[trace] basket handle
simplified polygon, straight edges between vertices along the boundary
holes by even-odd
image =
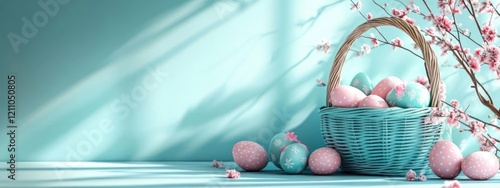
[[[327,91],[327,95],[326,106],[331,108],[330,97],[331,90],[340,84],[341,71],[348,52],[354,41],[360,37],[364,33],[371,28],[382,26],[393,26],[403,31],[411,37],[421,50],[425,61],[425,69],[430,83],[431,91],[430,90],[431,107],[438,107],[441,105],[439,92],[440,82],[440,74],[437,59],[432,49],[420,32],[417,27],[414,26],[399,18],[391,17],[384,17],[380,18],[376,18],[368,21],[358,26],[347,38],[340,48],[335,57],[330,73]]]

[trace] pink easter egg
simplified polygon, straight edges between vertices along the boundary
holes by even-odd
[[[372,91],[371,95],[376,95],[382,98],[383,99],[385,99],[388,93],[394,88],[399,85],[403,84],[403,81],[400,79],[396,77],[391,76],[384,79],[377,84]]]
[[[473,180],[487,180],[495,176],[499,169],[499,164],[498,160],[496,156],[489,152],[483,151],[479,151],[470,154],[466,157],[464,159],[461,166],[464,174],[468,177]]]
[[[366,97],[366,96],[363,92],[356,88],[351,86],[339,85],[332,90],[330,94],[330,99],[333,106],[338,107],[350,108],[357,107],[362,99]]]
[[[358,106],[360,108],[388,108],[388,105],[385,100],[380,97],[381,96],[375,95],[370,95],[361,100]]]
[[[239,167],[247,171],[259,171],[263,169],[268,163],[268,157],[267,153],[263,147],[257,143],[250,141],[241,141],[237,143],[233,146],[232,153],[234,160]]]
[[[308,163],[312,172],[315,174],[322,175],[327,175],[332,174],[337,171],[341,164],[341,159],[339,153],[335,150],[331,148],[325,147],[316,150],[309,156]]]
[[[441,141],[436,142],[432,148],[429,154],[429,163],[432,170],[437,176],[443,179],[452,179],[459,175],[461,171],[461,166],[463,158],[461,151],[459,149],[453,142],[444,140],[439,140]]]

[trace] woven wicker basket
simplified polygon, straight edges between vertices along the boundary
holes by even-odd
[[[424,117],[428,116],[431,108],[387,108],[383,109],[373,108],[342,108],[332,107],[329,99],[331,90],[339,84],[343,65],[350,47],[358,37],[372,27],[391,26],[401,29],[413,39],[421,50],[425,61],[425,67],[431,87],[431,107],[440,107],[439,91],[440,77],[436,56],[429,45],[416,27],[407,23],[403,20],[398,18],[378,18],[367,21],[356,28],[348,37],[337,53],[330,74],[327,90],[327,105],[320,110],[322,135],[327,146],[335,149],[340,153],[342,160],[341,170],[352,173],[372,175],[403,176],[411,169],[418,173],[423,170],[427,173],[430,172],[428,161],[429,152],[434,143],[439,139],[443,126],[433,125],[424,125]]]

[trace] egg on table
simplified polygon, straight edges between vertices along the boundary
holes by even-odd
[[[340,166],[341,164],[341,158],[338,152],[332,148],[324,147],[322,148],[317,149],[309,155],[308,166],[309,164],[311,170],[314,174],[323,175],[327,175],[335,173]]]
[[[271,160],[275,166],[281,169],[282,169],[281,165],[280,164],[280,158],[283,148],[293,143],[295,143],[297,142],[289,139],[287,139],[284,137],[288,134],[284,133],[279,133],[272,138],[270,143],[269,146],[269,155],[271,156]]]
[[[262,146],[255,142],[249,141],[240,141],[233,146],[232,152],[233,158],[237,165],[241,168],[247,171],[259,171],[267,165],[268,161],[268,156],[265,150]]]
[[[350,84],[350,86],[352,86],[358,89],[364,93],[366,95],[370,95],[372,91],[373,87],[371,80],[365,73],[361,72],[356,75],[355,75]]]
[[[349,108],[353,108],[358,106],[360,101],[366,97],[366,95],[358,89],[354,87],[350,86],[340,85],[332,89],[331,93],[330,94],[330,102],[331,102],[333,106],[338,107]]]
[[[388,94],[386,98],[387,103],[392,107],[394,106],[404,108],[420,108],[429,107],[430,101],[430,93],[426,87],[418,83],[409,83],[405,85],[396,86],[400,88],[398,92],[398,88],[393,88]]]
[[[440,140],[435,143],[430,151],[429,156],[429,163],[431,168],[435,175],[443,179],[452,179],[456,177],[460,174],[463,157],[460,150],[453,142],[445,140]]]
[[[483,151],[479,151],[470,154],[464,158],[461,166],[463,173],[468,177],[473,180],[487,180],[495,176],[499,170],[499,163],[497,157],[493,154],[489,152]]]
[[[308,164],[308,160],[309,154],[308,148],[303,144],[299,143],[294,143],[289,145],[285,148],[281,154],[280,159],[280,164],[282,168],[286,173],[293,174],[298,174],[305,170]]]
[[[402,80],[396,77],[392,76],[385,78],[376,85],[373,89],[371,94],[373,95],[377,95],[384,99],[386,99],[387,94],[393,89],[397,86],[404,83]]]

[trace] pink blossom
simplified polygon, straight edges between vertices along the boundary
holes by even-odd
[[[488,132],[486,128],[484,123],[479,121],[472,121],[469,126],[470,126],[471,129],[470,130],[471,134],[477,138],[478,137],[482,136],[483,133],[487,133]]]
[[[469,30],[467,29],[463,29],[462,32],[464,35],[468,35],[469,34]]]
[[[214,158],[212,165],[212,167],[218,168],[219,166],[218,167],[218,163]]]
[[[221,168],[225,167],[225,164],[221,161],[219,161],[213,160],[213,162],[212,166],[216,168]]]
[[[370,46],[366,45],[368,44],[363,44],[361,48],[361,51],[362,55],[370,54],[371,50]]]
[[[483,38],[486,42],[492,43],[495,42],[497,35],[496,29],[491,25],[487,25],[485,24],[481,29],[481,34]]]
[[[438,28],[443,29],[448,32],[451,31],[452,27],[452,22],[448,17],[441,15],[434,17],[433,24]]]
[[[440,99],[442,100],[446,100],[446,94],[447,92],[446,85],[445,83],[441,81],[440,84],[440,91],[439,89],[440,93]]]
[[[427,77],[423,77],[419,76],[415,81],[420,84],[424,86],[428,84],[428,80]]]
[[[330,47],[330,41],[328,40],[323,40],[322,44],[323,43],[324,54],[325,52],[325,54],[329,53]]]
[[[460,113],[459,116],[459,118],[465,121],[469,121],[469,118],[468,114],[464,113]]]
[[[438,43],[441,49],[441,56],[442,56],[446,55],[449,50],[451,50],[450,47],[450,45],[448,41],[442,41],[438,42]]]
[[[452,112],[451,112],[447,118],[446,122],[447,120],[447,122],[450,126],[454,126],[458,128],[459,126],[459,118],[458,113]]]
[[[494,147],[497,143],[495,139],[488,139],[483,136],[480,136],[485,139],[481,139],[480,141],[481,145],[480,147],[480,150],[483,151],[491,152],[495,150],[496,148]]]
[[[441,187],[444,188],[461,188],[461,186],[458,180],[453,180],[449,181],[445,181],[443,186]]]
[[[226,176],[227,178],[236,179],[240,177],[240,172],[239,172],[234,169],[229,169],[227,170],[226,171]]]
[[[373,33],[371,33],[371,44],[375,47],[379,46],[379,42],[375,37]]]
[[[362,5],[361,1],[356,2],[358,3],[352,4],[352,7],[349,9],[352,11],[359,10],[360,11],[362,7]]]
[[[369,11],[367,14],[367,19],[370,20],[372,19],[372,15]]]
[[[293,141],[298,141],[297,136],[298,135],[294,135],[294,132],[287,132],[285,136],[284,137],[285,140],[288,140],[286,139]]]
[[[458,100],[453,99],[453,100],[450,101],[450,103],[453,108],[457,108],[460,104],[459,104]]]
[[[407,173],[406,176],[406,180],[409,181],[415,181],[416,179],[416,172],[414,172],[414,171],[410,169]]]
[[[415,20],[406,16],[403,18],[407,23],[408,23],[413,25],[415,22]]]
[[[461,14],[462,13],[460,9],[457,7],[453,7],[451,11],[453,12],[451,13],[457,14]]]
[[[399,37],[396,38],[391,41],[391,43],[393,46],[393,50],[396,50],[397,47],[402,47],[403,43]]]
[[[426,181],[427,180],[426,176],[422,173],[420,173],[418,177],[417,176],[418,181]]]
[[[468,64],[471,69],[476,72],[479,72],[480,70],[480,64],[478,60],[476,60],[478,59],[469,55],[468,58]]]
[[[401,84],[397,86],[396,85],[395,91],[396,89],[396,94],[399,95],[403,95],[405,92],[406,88],[406,84],[402,83],[404,84]]]
[[[454,5],[454,0],[438,0],[437,3],[438,3],[438,7],[440,8],[442,13],[451,13],[450,8],[450,7]]]
[[[492,13],[494,12],[494,8],[491,5],[491,0],[486,0],[482,2],[481,3],[481,4],[479,8],[478,10],[477,8],[477,12],[480,13],[484,13],[484,12],[488,13]]]
[[[420,9],[417,5],[413,4],[412,5],[413,12],[418,13],[420,13]]]
[[[486,61],[486,54],[482,48],[476,48],[474,51],[474,56],[477,58],[479,58],[479,62],[483,62],[482,63]]]
[[[425,117],[424,120],[424,124],[432,124],[432,118],[430,117]]]
[[[392,13],[394,17],[402,18],[406,16],[406,15],[409,13],[403,10],[399,10],[395,8],[392,8]]]
[[[436,35],[435,32],[435,28],[433,27],[428,27],[430,28],[425,28],[426,35],[427,34],[431,36],[435,36]]]
[[[416,50],[420,49],[418,45],[419,44],[414,43],[413,46],[414,49]]]
[[[485,48],[485,63],[488,63],[489,65],[490,70],[494,72],[499,68],[500,54],[500,48],[496,46],[492,45],[491,45]]]

